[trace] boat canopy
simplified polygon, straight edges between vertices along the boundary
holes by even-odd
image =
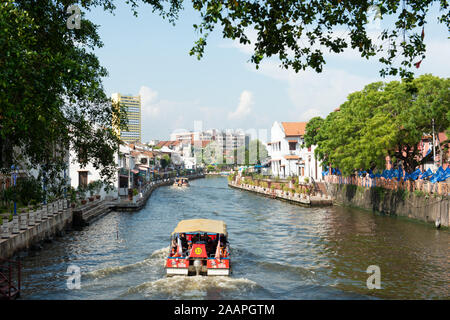
[[[189,220],[184,220],[180,221],[175,229],[172,234],[179,233],[192,233],[199,232],[218,233],[227,235],[226,224],[225,222],[220,220],[200,219],[193,219]]]

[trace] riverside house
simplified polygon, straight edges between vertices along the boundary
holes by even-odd
[[[271,140],[268,144],[269,155],[271,156],[271,170],[273,176],[277,176],[281,178],[285,178],[289,176],[295,176],[312,178],[316,181],[322,180],[322,170],[321,163],[314,156],[315,145],[309,148],[304,147],[304,140],[305,130],[307,122],[276,122],[273,123],[271,130]]]

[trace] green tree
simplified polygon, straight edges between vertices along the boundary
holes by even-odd
[[[171,158],[168,156],[170,155],[164,154],[160,160],[161,167],[164,169],[169,166],[171,162]]]
[[[376,82],[368,85],[361,91],[350,94],[346,102],[340,106],[340,111],[333,112],[323,120],[316,120],[314,124],[306,128],[305,141],[317,144],[316,155],[325,164],[340,168],[344,174],[350,174],[359,169],[375,169],[384,170],[386,161],[386,155],[390,157],[394,165],[401,165],[407,172],[412,172],[421,164],[428,160],[430,156],[423,158],[419,156],[419,143],[423,135],[429,135],[432,131],[432,119],[434,119],[436,132],[442,132],[450,127],[450,123],[448,115],[450,108],[450,79],[443,79],[430,75],[424,75],[412,81],[393,81],[389,83]],[[440,147],[447,142],[443,141],[436,147],[438,152],[444,148]]]
[[[120,106],[113,105],[104,92],[101,80],[107,73],[91,50],[102,46],[97,30],[97,26],[83,17],[80,29],[68,29],[66,22],[69,16],[66,12],[67,6],[73,1],[59,1],[43,0],[38,2],[30,0],[2,1],[0,6],[0,168],[7,170],[13,164],[28,163],[27,167],[40,169],[43,177],[49,182],[54,181],[55,176],[66,166],[66,152],[70,147],[77,155],[83,167],[90,161],[108,181],[115,176],[114,154],[120,144],[114,128],[121,125]],[[88,8],[100,1],[83,1],[84,8]]]
[[[320,127],[324,124],[324,119],[320,117],[315,117],[311,119],[307,123],[305,131],[309,133],[304,137],[304,141],[307,148],[311,147],[312,145],[316,145],[318,141],[319,137],[319,135],[318,137]]]

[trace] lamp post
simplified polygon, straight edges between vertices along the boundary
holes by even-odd
[[[437,170],[436,169],[435,151],[435,131],[434,122],[434,118],[432,118],[432,122],[433,138],[433,147],[432,145],[433,151],[433,171]]]
[[[16,184],[16,166],[12,165],[11,168],[13,170],[12,173],[13,185],[15,188]],[[14,211],[13,215],[16,216],[17,216],[17,201],[16,203],[17,189],[16,191],[14,187]]]
[[[44,195],[43,204],[45,205],[47,204],[46,197],[47,199],[46,188],[46,174],[44,170],[43,173],[43,189]]]
[[[66,173],[66,168],[64,168],[64,197],[66,200],[67,196],[67,188]]]

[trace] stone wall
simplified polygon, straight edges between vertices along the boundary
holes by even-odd
[[[352,206],[383,213],[406,217],[434,224],[438,220],[442,226],[449,227],[450,221],[450,202],[448,197],[442,196],[411,193],[403,190],[390,190],[379,187],[368,188],[349,184],[340,184],[326,183],[328,193],[332,196],[336,204]]]
[[[4,222],[1,227],[0,250],[0,259],[6,259],[12,256],[18,251],[28,249],[34,245],[38,244],[43,241],[52,238],[53,236],[63,234],[66,230],[71,228],[72,222],[72,215],[71,208],[61,201],[58,201],[60,205],[58,206],[55,205],[51,210],[47,208],[26,214],[22,213],[17,221]]]

